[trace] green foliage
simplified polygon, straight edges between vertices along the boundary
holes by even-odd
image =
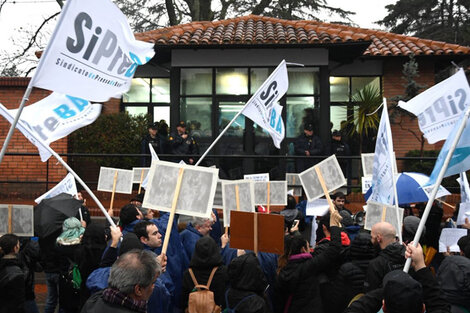
[[[71,135],[70,138],[72,149],[75,153],[104,154],[140,154],[140,145],[142,138],[147,132],[147,127],[149,123],[149,116],[145,115],[132,116],[125,112],[114,114],[103,114],[92,124],[78,130]],[[93,161],[102,166],[122,168],[129,169],[139,164],[139,157],[97,157],[95,158],[87,158],[86,161]]]
[[[358,109],[352,117],[348,118],[349,124],[353,124],[353,127],[347,127],[350,131],[349,135],[357,134],[361,137],[368,136],[377,129],[380,121],[379,115],[377,111],[382,102],[382,98],[380,89],[374,86],[369,84],[352,96],[352,102],[358,105]]]

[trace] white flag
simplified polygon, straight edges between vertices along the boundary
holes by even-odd
[[[51,95],[35,103],[25,107],[18,122],[17,127],[33,144],[37,146],[43,163],[51,156],[50,152],[41,145],[38,141],[39,140],[47,146],[51,143],[68,135],[77,129],[90,124],[95,121],[101,111],[101,104],[92,104],[86,100],[56,93],[52,93]],[[12,124],[17,110],[9,110],[0,104],[0,115],[4,116]]]
[[[279,149],[281,143],[285,136],[285,127],[282,118],[282,106],[279,105],[278,101],[286,92],[288,88],[288,75],[285,60],[283,60],[256,92],[247,103],[242,112],[242,114],[248,117],[268,132],[271,136],[275,146]]]
[[[74,196],[78,193],[74,176],[70,173],[68,173],[65,178],[54,187],[33,201],[37,202],[35,203],[40,203],[43,199],[47,199],[55,196],[61,193],[66,193],[71,195]]]
[[[149,142],[149,149],[151,154],[152,162],[154,161],[158,161],[159,160],[158,156],[155,151],[152,145]],[[146,176],[142,182],[141,187],[145,189],[146,189],[148,183],[149,177],[149,175],[150,171],[149,171]]]
[[[116,5],[108,0],[68,0],[65,5],[55,31],[40,61],[37,72],[33,78],[33,86],[39,87],[86,99],[92,101],[107,101],[111,97],[119,98],[121,94],[129,90],[132,78],[138,65],[144,64],[150,60],[154,54],[153,44],[135,40],[134,35],[129,26],[126,18]]]
[[[462,68],[456,74],[428,89],[407,102],[400,101],[398,106],[412,113],[418,117],[419,126],[424,136],[430,144],[446,139],[461,116],[463,112],[470,102],[470,88]]]
[[[394,179],[393,177],[394,173],[393,168],[394,161],[393,146],[387,106],[385,101],[378,130],[375,150],[373,167],[372,182],[372,192],[367,201],[371,201],[386,204],[393,205],[394,197]]]
[[[461,195],[461,203],[466,203],[470,202],[470,189],[466,174],[465,172],[461,173],[458,179],[457,180],[460,185]]]

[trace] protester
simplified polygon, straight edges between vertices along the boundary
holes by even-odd
[[[382,286],[382,280],[387,273],[394,270],[403,268],[405,261],[405,246],[399,244],[396,239],[396,229],[389,223],[383,221],[372,226],[371,233],[371,241],[374,246],[380,250],[378,256],[371,261],[369,265],[364,285],[366,293]]]
[[[92,223],[90,213],[87,207],[86,206],[86,199],[83,197],[82,192],[78,192],[76,196],[77,199],[82,202],[82,204],[80,208],[75,217],[81,221],[83,227],[86,227]]]
[[[341,217],[337,211],[332,213],[330,220],[331,232],[331,241],[326,249],[321,253],[315,256],[309,253],[310,250],[308,242],[298,235],[295,235],[286,240],[284,255],[287,259],[288,263],[280,269],[276,286],[276,306],[278,312],[323,312],[317,275],[321,272],[327,270],[332,262],[338,257],[341,247],[341,237],[340,232],[341,222]]]
[[[30,238],[24,237],[20,239],[20,251],[18,254],[18,259],[21,265],[21,269],[23,270],[25,281],[25,313],[40,313],[35,300],[35,272],[42,272],[43,270],[39,262],[40,260],[40,250],[39,245],[36,237]]]
[[[134,225],[144,218],[142,214],[136,205],[132,204],[128,204],[121,208],[119,217],[120,219],[120,224],[122,228],[122,233],[124,234],[128,232],[133,232]]]
[[[232,309],[236,307],[236,312],[251,313],[267,313],[271,311],[264,297],[264,291],[267,287],[266,279],[261,268],[258,260],[254,253],[247,253],[232,260],[232,261],[228,267],[228,272],[230,283],[230,287],[225,294],[225,306]]]
[[[182,302],[181,308],[184,310],[188,308],[188,301],[190,294],[194,289],[196,284],[193,281],[189,270],[191,269],[198,285],[207,285],[213,270],[214,271],[209,290],[213,291],[215,304],[225,309],[224,295],[228,285],[228,276],[227,269],[224,265],[220,251],[220,248],[210,236],[204,236],[197,241],[193,255],[189,265],[189,269],[185,271],[183,277],[181,303]]]
[[[20,263],[18,259],[18,254],[20,250],[20,244],[18,236],[11,234],[4,234],[0,239],[0,313],[24,313],[25,295],[25,283],[24,274],[20,267]]]
[[[323,146],[321,141],[319,137],[314,134],[314,129],[312,123],[308,122],[304,124],[304,133],[297,137],[294,143],[294,147],[295,155],[306,156],[320,156],[323,152]],[[307,159],[296,159],[296,169],[299,173],[307,169],[316,164],[319,160],[311,158]]]
[[[285,230],[290,230],[297,219],[298,223],[298,231],[302,233],[303,232],[305,231],[305,224],[304,217],[301,211],[299,211],[296,207],[297,203],[294,197],[288,194],[287,199],[287,205],[280,213],[284,218],[284,226]]]
[[[153,222],[143,220],[134,225],[134,232],[143,245],[146,250],[152,250],[152,252],[156,248],[160,247],[162,244],[162,236],[159,232],[158,228]]]
[[[402,241],[407,244],[414,240],[414,237],[418,228],[420,222],[420,218],[419,217],[411,216],[406,216],[403,221],[402,232]],[[418,241],[424,243],[424,237],[426,232],[426,228],[424,227],[421,237],[422,238]]]
[[[156,261],[156,255],[152,252],[144,250],[132,250],[122,255],[121,255],[111,268],[107,288],[91,296],[82,309],[81,313],[100,313],[137,312],[142,313],[147,312],[147,302],[152,294],[154,287],[156,281],[161,272],[160,264]]]
[[[157,134],[158,134],[159,122],[155,122],[148,125],[148,132],[141,141],[141,147],[140,149],[141,153],[146,155],[141,157],[141,167],[149,167],[151,164],[151,157],[147,156],[151,154],[149,146],[150,143],[157,154],[162,153],[160,150],[161,147],[160,138]]]
[[[199,153],[199,149],[195,139],[191,135],[187,134],[186,129],[186,124],[184,121],[180,121],[176,127],[176,132],[171,134],[169,138],[169,143],[172,150],[172,154],[180,155],[193,155]],[[195,163],[194,157],[182,157],[180,158],[187,163],[191,165]]]
[[[187,225],[185,230],[180,233],[181,239],[187,259],[191,259],[196,243],[201,237],[209,235],[212,228],[212,218],[204,218],[194,217],[191,223]]]
[[[437,274],[437,279],[444,297],[451,305],[451,309],[452,313],[466,312],[470,312],[470,260],[463,256],[449,256],[444,258],[443,262],[440,265]]]

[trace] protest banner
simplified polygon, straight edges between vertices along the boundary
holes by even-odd
[[[110,210],[113,210],[114,198],[116,192],[121,193],[128,194],[132,194],[133,174],[133,170],[127,170],[114,168],[102,167],[100,169],[97,190],[101,191],[112,192],[110,203]]]
[[[465,172],[461,173],[460,173],[459,177],[457,180],[460,186],[461,203],[463,203],[470,202],[470,189],[467,177]]]
[[[251,250],[256,253],[261,252],[274,253],[280,255],[284,254],[284,217],[280,215],[265,214],[236,211],[231,211],[230,214],[231,223],[230,232],[230,248]]]
[[[34,215],[33,206],[29,205],[7,204],[0,204],[0,236],[8,233],[12,233],[18,236],[27,237],[34,237]]]
[[[311,201],[307,201],[306,208],[306,215],[309,216],[323,216],[327,213],[328,213],[330,206],[327,199],[316,199]]]
[[[223,203],[222,188],[222,184],[224,181],[228,181],[229,180],[224,180],[218,179],[216,189],[215,196],[214,194],[213,208],[218,209],[223,209]]]
[[[75,180],[72,174],[68,173],[65,178],[54,187],[39,197],[34,200],[37,203],[39,203],[44,199],[50,198],[55,196],[61,193],[66,193],[71,195],[74,196],[78,193],[76,185]]]
[[[362,193],[365,194],[366,194],[371,187],[372,185],[372,176],[367,176],[365,177],[361,177],[361,181]]]
[[[26,138],[38,148],[41,157],[41,161],[45,162],[52,154],[40,146],[34,138],[40,138],[47,145],[55,141],[65,137],[76,130],[92,123],[97,119],[101,111],[101,104],[93,104],[86,100],[57,93],[52,93],[51,95],[39,101],[24,108],[21,118],[21,124],[17,124],[17,128],[23,133]],[[14,117],[19,110],[9,110],[0,103],[0,114],[4,117],[11,123],[13,123]],[[24,131],[24,127],[28,128],[29,132]],[[31,132],[35,136],[28,136]]]
[[[281,117],[282,107],[278,103],[279,99],[284,95],[288,88],[288,77],[286,63],[284,59],[271,74],[258,89],[245,105],[224,128],[219,135],[207,149],[195,165],[198,166],[209,152],[237,118],[242,114],[251,119],[270,134],[276,147],[280,150],[280,144],[285,136],[285,127]]]
[[[287,205],[287,181],[271,181],[267,182],[257,181],[254,184],[254,199],[255,205],[266,205],[266,213],[270,213],[270,205]]]
[[[224,227],[230,227],[230,211],[234,211],[255,212],[254,191],[254,182],[249,180],[239,180],[235,181],[223,181],[222,184],[223,211],[224,221]]]
[[[461,202],[459,206],[459,212],[457,218],[456,224],[458,225],[462,225],[466,223],[464,219],[468,219],[470,222],[470,202]]]
[[[302,186],[300,179],[299,174],[295,173],[286,173],[286,179],[288,186]]]
[[[463,69],[460,69],[456,74],[437,84],[426,90],[407,102],[399,101],[398,106],[412,113],[418,117],[419,126],[421,131],[430,145],[442,140],[446,139],[465,110],[469,103],[470,95],[470,88]]]
[[[364,177],[372,176],[373,175],[373,171],[374,157],[375,153],[362,153],[361,156],[361,163]],[[393,152],[393,156],[394,160],[393,164],[394,166],[394,174],[398,174],[396,161],[395,152]]]
[[[382,222],[387,222],[393,225],[398,234],[402,227],[404,210],[403,208],[398,208],[398,211],[395,206],[391,205],[384,204],[371,201],[367,201],[367,212],[365,220],[364,229],[371,230],[373,226],[377,223]]]
[[[447,252],[448,247],[449,248],[449,252],[460,252],[460,249],[458,245],[458,240],[462,237],[466,236],[467,235],[467,231],[466,229],[456,228],[443,228],[439,239],[439,253],[443,253]]]

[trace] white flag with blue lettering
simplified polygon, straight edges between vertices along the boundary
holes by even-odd
[[[57,93],[52,93],[51,95],[35,103],[25,107],[22,112],[21,116],[16,127],[38,148],[42,161],[45,162],[52,155],[41,144],[48,145],[53,142],[66,136],[78,129],[94,122],[101,112],[101,104],[93,104],[86,100]],[[18,109],[10,110],[0,104],[0,115],[4,116],[10,123],[12,123]]]
[[[412,113],[418,117],[419,127],[427,141],[431,144],[447,138],[461,115],[470,102],[470,87],[462,68],[457,73],[443,81],[426,90],[407,102],[399,101],[398,106]]]
[[[455,124],[453,129],[446,141],[440,152],[434,168],[430,176],[430,179],[427,185],[434,185],[441,170],[450,148],[452,145],[457,134],[459,126],[466,122],[466,125],[457,144],[446,171],[443,177],[446,177],[464,172],[470,169],[470,126],[468,120],[465,119],[465,112],[462,112],[459,121]]]
[[[40,203],[43,199],[48,199],[53,197],[61,193],[66,193],[74,196],[78,194],[75,180],[74,176],[70,173],[68,173],[64,179],[51,189],[44,194],[34,200],[36,203]]]
[[[130,88],[132,78],[138,65],[147,63],[154,55],[154,44],[136,40],[125,16],[111,0],[71,0],[66,2],[53,35],[40,60],[37,71],[33,78],[33,86],[50,90],[93,101],[101,102],[106,101],[111,97],[118,98]]]
[[[374,158],[372,180],[372,192],[368,200],[379,203],[393,205],[394,201],[394,158],[392,138],[387,106],[385,101],[383,108],[377,136]]]
[[[280,144],[285,137],[285,127],[282,118],[282,106],[279,105],[278,101],[286,92],[288,88],[288,75],[285,60],[283,60],[245,105],[242,114],[248,117],[270,134],[276,147],[280,150]]]

